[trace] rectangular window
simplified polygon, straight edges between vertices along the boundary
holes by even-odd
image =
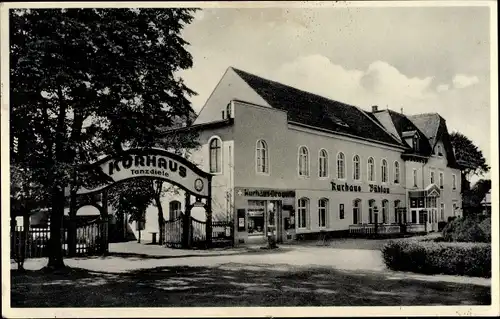
[[[413,169],[413,183],[414,187],[417,187],[417,170],[415,169]]]
[[[302,198],[298,200],[298,209],[297,207],[298,215],[298,228],[302,228],[303,229],[307,227],[307,217],[309,210],[309,203],[308,199],[304,198]]]
[[[441,221],[445,221],[445,207],[444,203],[441,203],[440,206],[440,219]]]
[[[344,204],[339,204],[339,217],[340,219],[344,219]]]
[[[452,176],[452,189],[455,190],[456,190],[456,176],[454,173]]]
[[[265,212],[266,202],[258,200],[248,200],[248,231],[249,235],[264,235],[265,229]]]
[[[435,173],[436,172],[432,171],[430,173],[430,183],[433,184],[435,183]]]
[[[439,181],[440,189],[443,189],[444,185],[444,174],[445,173],[441,172],[439,174]]]
[[[417,211],[413,210],[411,212],[411,222],[415,224],[417,223]]]

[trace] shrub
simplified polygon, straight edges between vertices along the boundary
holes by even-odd
[[[489,217],[487,218],[485,218],[479,225],[479,227],[482,231],[484,235],[484,238],[486,242],[491,242],[491,218]]]
[[[491,224],[490,219],[486,219],[482,221],[480,219],[473,217],[466,218],[457,218],[448,223],[443,230],[442,234],[445,241],[452,242],[491,242],[491,227],[488,227],[488,223]]]
[[[463,275],[479,277],[491,277],[491,245],[483,243],[440,243],[434,242],[403,239],[405,240],[392,240],[385,244],[382,249],[383,258],[386,265],[389,269],[400,271],[408,271],[427,274]]]

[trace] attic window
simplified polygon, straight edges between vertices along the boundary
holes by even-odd
[[[443,156],[441,145],[438,145],[437,148],[437,155],[439,156]]]
[[[413,141],[413,149],[416,151],[420,150],[419,149],[419,140],[417,135],[414,135],[413,138],[412,143]]]

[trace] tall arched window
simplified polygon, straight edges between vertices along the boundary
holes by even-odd
[[[319,177],[328,177],[328,154],[326,150],[325,149],[321,149],[319,153]]]
[[[360,173],[361,175],[360,168],[360,157],[357,155],[356,154],[353,158],[353,179],[356,180],[360,180]]]
[[[389,210],[388,204],[388,200],[383,200],[382,203],[382,223],[384,224],[388,222],[389,218],[388,219],[389,215],[388,208]]]
[[[442,156],[443,155],[442,152],[441,145],[438,145],[437,148],[437,154],[438,156]]]
[[[375,200],[370,200],[368,201],[369,215],[369,224],[374,223],[374,212]]]
[[[323,198],[318,201],[318,215],[319,226],[320,228],[324,228],[327,227],[328,206],[328,199],[324,198]]]
[[[381,178],[383,183],[387,183],[388,178],[387,173],[388,169],[387,165],[387,162],[384,158],[381,163]]]
[[[210,155],[209,159],[210,173],[221,173],[222,171],[222,142],[220,138],[216,137],[215,137],[210,140],[209,145],[209,149]]]
[[[299,176],[309,176],[309,154],[308,150],[305,146],[301,146],[299,149],[299,159],[298,164],[299,172]]]
[[[267,143],[263,140],[259,140],[257,141],[256,150],[256,168],[258,173],[268,174],[269,172],[269,159]]]
[[[394,166],[394,182],[395,184],[399,184],[400,178],[400,169],[399,162],[397,161],[395,161]]]
[[[375,181],[375,165],[373,157],[370,157],[368,160],[368,181],[372,181],[371,182]]]
[[[362,223],[361,212],[361,200],[359,199],[355,199],[353,202],[353,224],[360,224]]]
[[[345,179],[345,157],[343,153],[341,151],[337,156],[337,178],[340,179]]]
[[[174,200],[169,203],[169,220],[172,220],[178,217],[179,217],[181,210],[181,203],[178,201]]]
[[[307,198],[300,198],[298,201],[297,214],[298,212],[298,228],[306,228],[307,226],[307,221],[309,213],[309,199]]]
[[[399,212],[400,206],[400,202],[399,200],[395,200],[394,203],[394,222],[396,223],[400,223],[402,222],[402,218],[400,210]]]

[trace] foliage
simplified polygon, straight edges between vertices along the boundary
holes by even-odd
[[[489,172],[490,168],[487,164],[482,152],[471,140],[464,135],[458,132],[454,132],[450,134],[450,141],[454,149],[455,153],[455,157],[458,163],[463,167],[462,171],[465,182],[470,179],[471,175],[482,175]],[[467,190],[469,188],[465,186],[469,183],[463,183],[463,184]]]
[[[148,179],[136,179],[127,181],[113,187],[109,193],[109,197],[108,198],[109,202],[117,212],[119,214],[127,213],[130,217],[130,221],[143,221],[144,213],[153,200],[152,194],[153,190],[152,180]]]
[[[186,121],[193,114],[188,97],[194,94],[176,74],[192,66],[192,57],[186,49],[187,43],[181,37],[182,28],[193,20],[194,9],[173,8],[165,9],[92,9],[16,9],[10,11],[10,81],[11,163],[30,172],[34,185],[39,185],[46,190],[45,196],[51,200],[52,212],[51,235],[54,240],[49,263],[58,267],[63,266],[61,248],[56,245],[60,236],[59,227],[64,208],[64,188],[73,181],[73,174],[77,165],[91,162],[102,155],[120,151],[123,146],[134,147],[146,147],[155,145],[160,137],[166,136],[161,143],[164,148],[181,149],[185,143],[191,145],[193,140],[188,133],[181,138],[165,134],[166,130]]]
[[[31,172],[31,170],[20,167],[17,165],[10,165],[10,190],[11,214],[17,212],[27,213],[33,209],[47,205],[49,199],[42,186],[33,179]]]
[[[470,190],[465,190],[462,194],[462,200],[463,204],[462,204],[464,211],[464,215],[474,215],[481,214],[483,210],[482,204],[481,203],[485,196],[491,189],[491,180],[487,179],[479,179]]]
[[[408,271],[427,274],[436,274],[459,275],[482,277],[491,277],[491,245],[482,243],[456,243],[434,242],[404,239],[402,240],[392,240],[385,244],[382,249],[383,258],[386,265],[389,269],[399,271]]]
[[[479,217],[460,217],[462,218],[457,218],[447,224],[443,230],[442,234],[445,241],[452,242],[491,242],[491,227],[487,227],[488,223],[491,224],[490,218],[483,220]]]

